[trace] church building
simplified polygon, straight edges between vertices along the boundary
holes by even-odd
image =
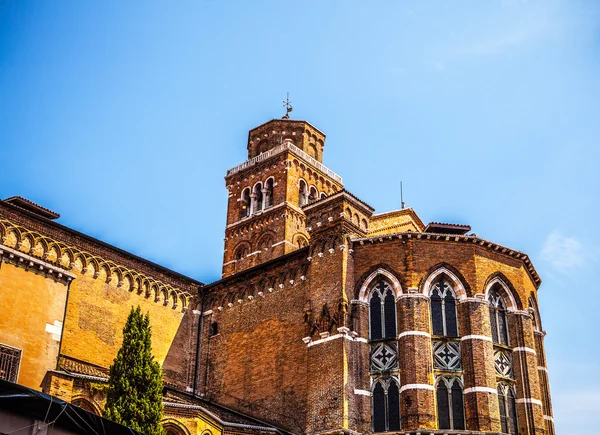
[[[0,377],[50,394],[99,414],[105,403],[108,369],[120,346],[122,329],[132,305],[150,313],[154,354],[164,369],[164,425],[168,434],[346,434],[377,433],[554,435],[554,428],[538,296],[541,280],[526,254],[476,236],[468,225],[432,222],[426,225],[411,207],[379,214],[368,204],[345,189],[342,178],[323,164],[326,135],[307,122],[282,118],[261,125],[248,132],[248,160],[227,171],[224,183],[229,194],[221,280],[207,285],[57,223],[58,214],[18,196],[0,202],[0,289],[5,313],[0,320]]]

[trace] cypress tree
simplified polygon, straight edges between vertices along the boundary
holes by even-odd
[[[151,332],[149,314],[143,315],[139,306],[132,308],[123,331],[123,343],[113,363],[110,367],[110,375],[106,406],[103,413],[104,417],[148,435],[164,435],[165,431],[160,424],[163,412],[162,397],[163,380],[160,365],[153,357],[151,347]]]

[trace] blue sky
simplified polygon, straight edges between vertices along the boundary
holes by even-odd
[[[223,178],[227,169],[245,160],[248,129],[284,114],[280,103],[290,91],[295,119],[306,119],[327,134],[324,163],[343,177],[347,188],[381,212],[399,208],[399,181],[403,180],[405,201],[426,221],[469,223],[477,235],[528,253],[543,279],[540,299],[558,433],[594,432],[600,404],[600,351],[595,342],[599,325],[596,302],[600,248],[598,229],[600,99],[600,2],[571,0],[522,1],[336,2],[217,1],[171,2],[39,2],[1,0],[0,9],[0,198],[19,194],[61,213],[62,223],[205,282],[220,277],[227,196]]]

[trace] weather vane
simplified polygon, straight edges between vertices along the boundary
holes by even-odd
[[[289,99],[289,91],[287,94],[286,100],[283,101],[283,107],[287,108],[286,109],[286,114],[281,118],[284,119],[289,119],[290,117],[289,113],[293,110],[293,108]]]

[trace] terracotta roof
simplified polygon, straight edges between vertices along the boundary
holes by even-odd
[[[305,209],[317,204],[328,199],[330,199],[342,194],[346,194],[347,195],[358,202],[362,205],[367,208],[368,208],[372,213],[375,209],[365,202],[356,196],[346,189],[345,188],[338,191],[323,198],[319,198],[316,200],[302,206],[302,209]]]
[[[464,235],[472,229],[469,225],[457,224],[434,222],[430,222],[423,231],[429,233],[453,234]]]
[[[274,426],[236,411],[229,408],[195,396],[168,388],[164,389],[163,402],[166,407],[172,406],[176,407],[180,406],[207,412],[218,420],[218,422],[226,426],[241,426],[281,433],[286,432]]]
[[[59,368],[64,371],[70,374],[77,374],[107,379],[109,374],[109,369],[97,365],[73,358],[61,355],[59,361]]]
[[[47,219],[52,220],[59,218],[61,215],[53,211],[20,196],[14,196],[1,201],[11,204],[15,206],[33,213]]]

